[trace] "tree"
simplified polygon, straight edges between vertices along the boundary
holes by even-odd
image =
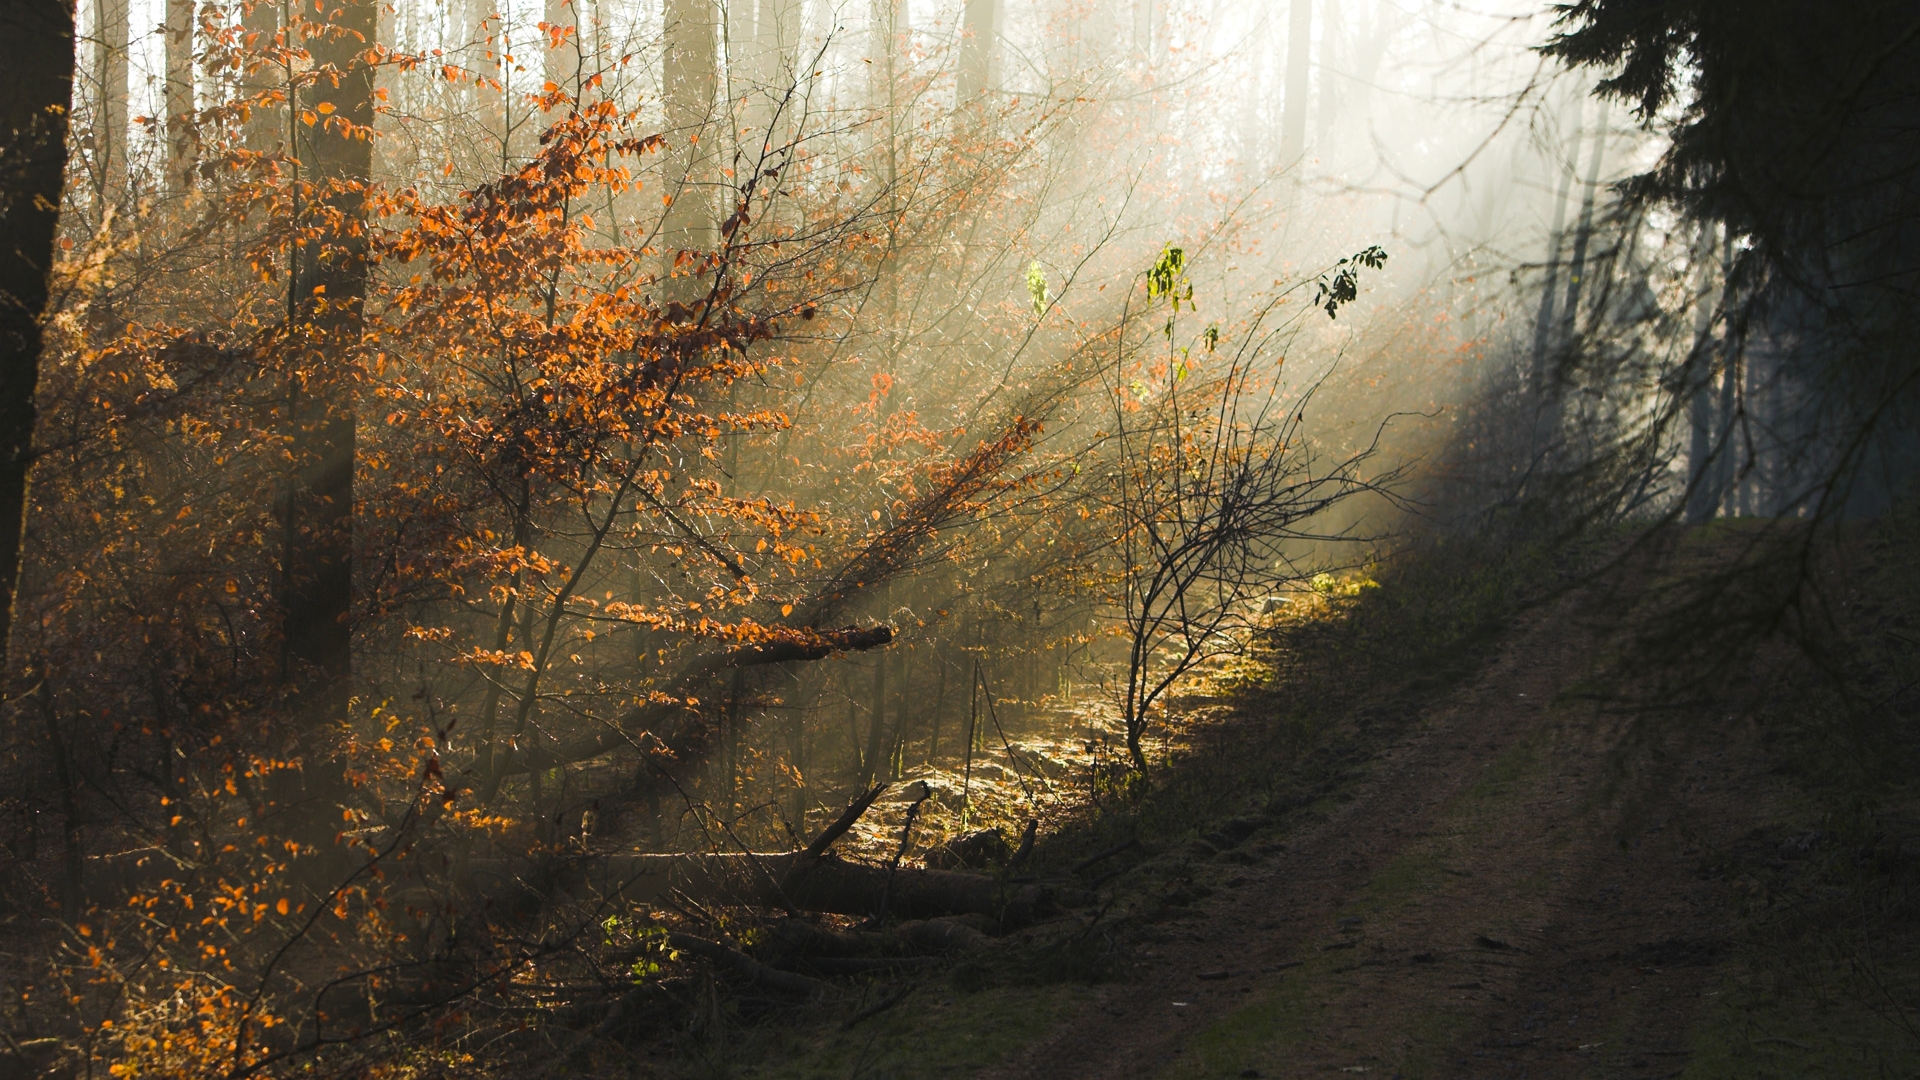
[[[962,40],[956,87],[956,105],[966,105],[990,88],[999,47],[999,31],[998,21],[1000,0],[966,0],[963,11]]]
[[[661,229],[664,292],[671,300],[692,305],[704,291],[702,278],[705,268],[700,254],[713,248],[715,150],[710,129],[718,84],[713,0],[667,0],[664,10],[666,40],[662,60],[662,82],[666,104],[667,142],[665,173],[667,208]]]
[[[1762,516],[1737,555],[1665,591],[1665,607],[1641,637],[1652,670],[1683,671],[1686,684],[1737,669],[1758,641],[1786,631],[1818,655],[1834,637],[1810,568],[1845,518],[1880,513],[1908,495],[1920,454],[1920,367],[1910,343],[1920,331],[1910,290],[1920,271],[1915,223],[1920,214],[1920,12],[1904,0],[1854,4],[1841,19],[1818,5],[1779,0],[1758,3],[1700,0],[1650,6],[1617,0],[1582,0],[1563,7],[1546,55],[1597,75],[1596,94],[1625,104],[1669,139],[1654,166],[1618,185],[1624,215],[1678,211],[1688,228],[1721,230],[1720,289],[1685,289],[1700,302],[1718,293],[1704,331],[1692,317],[1674,320],[1680,360],[1665,370],[1647,422],[1622,423],[1622,436],[1594,455],[1593,471],[1623,479],[1623,492],[1645,491],[1682,445],[1688,450],[1690,494],[1665,503],[1670,515],[1702,518],[1715,511]],[[1606,362],[1584,376],[1583,391],[1631,379],[1630,366]],[[1615,344],[1604,335],[1588,335],[1582,346],[1598,357]]]
[[[1673,113],[1670,146],[1652,169],[1622,185],[1627,197],[1642,205],[1667,203],[1744,241],[1727,277],[1734,340],[1780,349],[1800,391],[1789,408],[1792,418],[1768,425],[1781,434],[1779,454],[1815,465],[1784,502],[1805,504],[1821,519],[1880,505],[1899,487],[1897,462],[1907,461],[1919,369],[1912,360],[1910,283],[1919,271],[1913,233],[1920,196],[1915,132],[1920,130],[1920,15],[1911,3],[1887,0],[1856,6],[1843,19],[1815,6],[1780,0],[1757,4],[1696,0],[1650,8],[1620,0],[1582,0],[1562,10],[1558,35],[1543,51],[1571,65],[1607,72],[1596,92],[1630,105],[1644,122]],[[1777,441],[1755,434],[1755,419],[1737,402],[1731,434],[1760,445]],[[1736,379],[1744,376],[1745,359],[1737,348],[1722,359]]]
[[[128,0],[93,0],[94,37],[91,76],[95,87],[94,116],[92,125],[95,213],[96,222],[103,220],[107,210],[125,197],[129,163],[127,148],[130,133],[128,120],[130,16]]]
[[[1279,164],[1283,169],[1297,166],[1305,153],[1310,79],[1312,0],[1289,0],[1288,47]]]
[[[0,655],[4,654],[11,626],[36,414],[35,400],[42,346],[41,321],[49,299],[49,281],[56,255],[56,233],[64,183],[74,64],[74,12],[71,0],[38,0],[8,7],[0,17]]]
[[[183,195],[190,189],[197,158],[198,128],[192,115],[195,106],[194,81],[195,11],[193,0],[166,0],[164,21],[165,85],[163,96],[164,118],[163,128],[167,145],[167,179],[169,191]]]
[[[290,451],[293,470],[283,504],[283,632],[288,676],[313,687],[322,715],[340,716],[351,691],[354,481],[356,381],[352,373],[368,279],[365,209],[371,172],[378,4],[371,0],[341,0],[322,20],[302,23],[301,30],[312,65],[299,101],[295,127],[300,174],[294,192],[302,235],[292,254],[290,307],[297,321],[292,329],[301,352],[287,384]]]
[[[1165,327],[1155,327],[1166,348],[1133,377],[1109,386],[1113,460],[1110,480],[1097,496],[1114,533],[1120,597],[1115,602],[1126,652],[1120,712],[1127,750],[1138,775],[1149,771],[1144,740],[1165,697],[1178,682],[1213,660],[1245,650],[1259,613],[1251,609],[1253,599],[1314,575],[1296,562],[1297,544],[1348,538],[1327,523],[1327,512],[1362,493],[1390,493],[1393,475],[1365,476],[1374,445],[1323,468],[1305,438],[1305,412],[1312,390],[1289,398],[1269,350],[1283,295],[1269,300],[1224,352],[1214,325],[1176,345],[1181,305],[1194,309],[1184,250],[1168,247],[1144,277],[1146,303],[1139,320],[1152,326],[1166,310]],[[1329,316],[1356,297],[1357,270],[1384,265],[1385,252],[1373,247],[1339,264],[1321,279],[1318,301]]]

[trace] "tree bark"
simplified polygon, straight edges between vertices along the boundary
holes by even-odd
[[[1289,25],[1287,70],[1279,166],[1284,169],[1295,166],[1304,155],[1310,78],[1312,0],[1291,0]]]
[[[715,226],[710,169],[711,147],[700,145],[713,116],[717,87],[715,21],[711,0],[665,0],[665,42],[662,73],[666,109],[668,150],[665,156],[667,208],[661,228],[663,297],[686,305],[701,293],[698,260],[713,247]]]
[[[1562,171],[1555,197],[1546,264],[1546,277],[1536,321],[1532,360],[1533,388],[1536,394],[1544,394],[1552,373],[1547,370],[1552,351],[1561,251],[1565,226],[1566,204],[1578,158],[1580,102],[1576,99],[1574,106],[1574,139],[1569,156],[1569,164]]]
[[[283,82],[285,72],[279,63],[263,60],[263,54],[274,47],[280,29],[278,5],[267,0],[258,0],[241,10],[242,39],[247,57],[246,62],[254,70],[243,72],[240,81],[243,94],[250,102],[242,130],[243,143],[247,150],[259,153],[269,152],[286,137],[288,126],[285,103],[262,100],[275,86]]]
[[[128,174],[128,54],[130,31],[129,0],[94,0],[93,76],[98,97],[93,122],[95,205],[95,222],[125,193]]]
[[[866,746],[862,761],[862,787],[871,786],[879,776],[886,729],[886,703],[888,653],[882,652],[876,656]]]
[[[1570,260],[1562,340],[1572,340],[1579,328],[1579,308],[1583,289],[1587,254],[1592,234],[1594,213],[1606,139],[1608,109],[1606,101],[1602,100],[1599,105],[1591,142],[1587,172],[1583,182],[1582,206]]]
[[[167,184],[171,194],[184,195],[190,190],[198,152],[197,128],[193,121],[195,102],[193,83],[193,51],[195,39],[195,0],[166,0],[164,34],[166,79],[164,97],[164,129],[167,141]]]
[[[1714,351],[1710,337],[1717,302],[1714,227],[1710,225],[1701,228],[1694,255],[1700,266],[1694,294],[1695,318],[1692,364],[1698,371],[1688,403],[1689,437],[1688,460],[1690,478],[1685,519],[1691,524],[1703,524],[1714,516],[1718,501],[1713,464],[1715,459],[1714,418]]]
[[[576,5],[579,0],[544,0],[544,20],[549,26],[543,65],[545,79],[570,95],[575,94],[579,71],[581,30]]]
[[[999,0],[965,0],[963,16],[963,35],[956,87],[956,106],[964,106],[972,102],[991,87],[999,39],[998,14]]]
[[[325,241],[299,251],[293,279],[294,298],[307,348],[289,391],[294,474],[284,506],[284,644],[287,672],[321,716],[340,718],[351,690],[351,631],[353,474],[355,447],[353,380],[347,366],[355,349],[367,280],[364,189],[372,169],[373,71],[363,54],[376,43],[378,6],[373,0],[335,0],[325,24],[309,24],[306,45],[316,68],[330,69],[303,93],[298,155],[301,171],[318,200],[308,215],[324,222]]]
[[[21,537],[28,498],[28,482],[42,335],[41,323],[49,297],[48,277],[55,258],[59,208],[62,200],[74,67],[74,10],[71,0],[25,0],[0,7],[0,658],[4,658],[18,576]]]

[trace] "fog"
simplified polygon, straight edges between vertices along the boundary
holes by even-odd
[[[154,1036],[119,1050],[161,1075],[381,1061],[370,972],[391,961],[399,1013],[426,1023],[508,975],[462,1039],[507,1031],[525,1003],[597,1016],[624,991],[579,991],[597,925],[642,986],[641,941],[759,973],[742,920],[804,907],[745,857],[886,870],[868,930],[886,924],[897,870],[1026,872],[1034,845],[1135,804],[1193,750],[1215,707],[1273,663],[1281,629],[1335,617],[1414,553],[1458,540],[1743,515],[1820,517],[1844,439],[1809,419],[1810,382],[1789,379],[1783,317],[1757,316],[1751,367],[1734,365],[1736,264],[1758,249],[1740,230],[1623,191],[1663,161],[1686,100],[1638,113],[1541,50],[1570,24],[1540,3],[1395,0],[570,0],[320,5],[91,0],[82,4],[12,652],[22,675],[14,770],[24,851],[47,845],[42,891],[64,920],[100,904],[147,913],[111,931],[142,956],[115,985]],[[258,930],[184,931],[211,902],[235,906]],[[231,948],[252,1004],[235,1012],[212,960]],[[206,1005],[219,1025],[189,1036],[171,1012]]]

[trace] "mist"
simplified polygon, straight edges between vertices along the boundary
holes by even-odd
[[[1664,993],[1792,1012],[1793,987],[1855,987],[1836,967],[1766,983],[1759,957],[1834,955],[1749,897],[1875,897],[1877,928],[1903,924],[1910,836],[1903,548],[1911,491],[1909,30],[1896,3],[1839,27],[1726,3],[1636,24],[1621,4],[1356,0],[591,0],[289,3],[51,0],[7,21],[5,376],[0,378],[6,658],[1,980],[11,1009],[0,1074],[127,1075],[1300,1075],[1320,1069],[1466,1076],[1469,1044],[1547,1076],[1576,1074],[1506,1028],[1605,1014],[1565,1061],[1670,1052],[1749,1076],[1755,1053],[1828,1046],[1800,1029],[1733,1046],[1717,1005],[1643,1024],[1625,1003],[1637,939],[1555,937],[1560,927],[1623,926],[1608,897],[1662,896]],[[1836,1022],[1850,1053],[1896,1071],[1915,1048],[1850,1012]],[[1293,1015],[1285,971],[1376,1043]],[[1880,984],[1903,1017],[1913,992],[1906,931]],[[1434,974],[1346,995],[1359,967]],[[1424,905],[1472,931],[1450,946],[1410,913]]]

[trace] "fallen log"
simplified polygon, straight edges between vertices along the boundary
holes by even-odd
[[[873,916],[885,902],[892,914],[911,919],[931,919],[949,915],[976,914],[988,916],[1005,929],[1022,926],[1063,909],[1092,903],[1091,893],[1043,884],[1014,884],[983,875],[936,870],[900,869],[891,873],[885,868],[800,852],[769,853],[653,854],[615,854],[574,858],[563,877],[570,888],[584,888],[603,898],[638,904],[662,902],[678,891],[704,903],[728,906],[772,907],[857,916]]]
[[[802,975],[768,967],[744,953],[723,944],[677,932],[666,935],[669,948],[697,956],[728,967],[747,980],[780,991],[812,995],[824,992],[828,986],[818,980]]]
[[[846,958],[797,956],[785,958],[778,962],[786,969],[806,970],[823,977],[835,978],[905,971],[917,971],[939,963],[938,958],[923,956]]]
[[[757,947],[755,952],[778,959],[785,956],[837,959],[940,955],[972,952],[991,944],[988,935],[959,920],[964,916],[905,922],[886,931],[833,930],[795,919],[777,920],[768,929],[763,947]]]

